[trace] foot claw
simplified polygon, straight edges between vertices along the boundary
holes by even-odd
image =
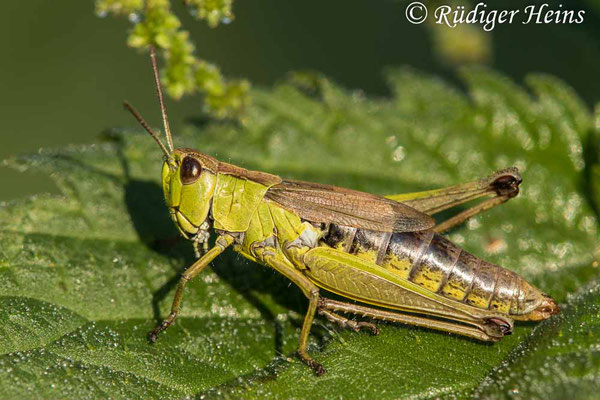
[[[165,320],[152,331],[149,333],[148,337],[148,341],[151,343],[155,343],[160,333],[161,332],[165,330],[172,324],[173,320],[172,319],[169,319]]]
[[[375,335],[379,335],[379,330],[374,324],[370,323],[364,323],[366,324],[362,326],[370,330],[372,335],[377,336]]]
[[[379,331],[377,327],[372,323],[366,322],[362,322],[348,321],[347,326],[353,330],[353,331],[358,332],[362,329],[366,329],[370,330],[372,335],[378,335]]]
[[[317,376],[321,376],[327,372],[325,368],[319,363],[316,362],[312,360],[308,362],[308,364],[315,372],[315,373]]]
[[[151,344],[156,342],[158,335],[160,332],[160,330],[159,329],[155,329],[149,333],[148,336],[148,340]]]
[[[306,352],[302,351],[298,351],[298,355],[302,361],[306,363],[310,368],[314,370],[315,374],[318,376],[320,376],[326,373],[326,369],[319,363],[318,363],[311,358]]]
[[[154,330],[150,332],[148,336],[148,340],[151,344],[156,342],[158,336],[163,329],[164,329],[162,325],[158,325]]]

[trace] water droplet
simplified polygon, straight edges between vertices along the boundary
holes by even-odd
[[[132,23],[136,23],[136,24],[140,22],[141,21],[141,17],[140,14],[136,13],[130,13],[128,16],[128,20]]]
[[[403,146],[399,146],[394,150],[393,155],[393,160],[397,162],[398,162],[402,161],[405,157],[406,156],[406,152]]]

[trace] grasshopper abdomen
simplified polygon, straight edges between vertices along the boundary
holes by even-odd
[[[444,237],[430,230],[407,232],[386,233],[331,224],[323,240],[323,244],[374,263],[387,270],[430,291],[441,295],[448,299],[466,304],[479,309],[488,310],[522,320],[537,320],[546,318],[558,310],[554,301],[515,273],[502,267],[485,261],[465,251]]]

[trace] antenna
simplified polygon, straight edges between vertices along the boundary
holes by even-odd
[[[149,46],[150,50],[151,62],[153,70],[156,87],[157,92],[161,110],[165,133],[167,140],[167,145],[172,153],[174,148],[168,119],[166,109],[163,98],[159,75],[156,58],[155,46],[151,45]]]
[[[168,159],[171,159],[171,154],[160,140],[158,135],[153,131],[145,120],[129,103],[125,101],[124,105],[138,121],[147,132],[152,136]]]

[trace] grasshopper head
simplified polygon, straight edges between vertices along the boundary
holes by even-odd
[[[175,149],[170,157],[166,158],[162,170],[162,186],[166,202],[169,208],[171,216],[183,235],[188,238],[196,235],[207,220],[216,183],[216,174],[218,163],[215,159],[190,149]]]
[[[184,236],[196,240],[203,237],[201,230],[206,234],[208,227],[207,220],[216,183],[216,172],[218,168],[218,161],[213,158],[190,149],[174,149],[172,137],[168,120],[162,92],[154,47],[150,46],[151,61],[163,122],[166,145],[160,140],[159,136],[136,110],[125,101],[125,106],[145,129],[154,139],[164,154],[164,162],[162,170],[162,186],[165,198],[172,218]]]

